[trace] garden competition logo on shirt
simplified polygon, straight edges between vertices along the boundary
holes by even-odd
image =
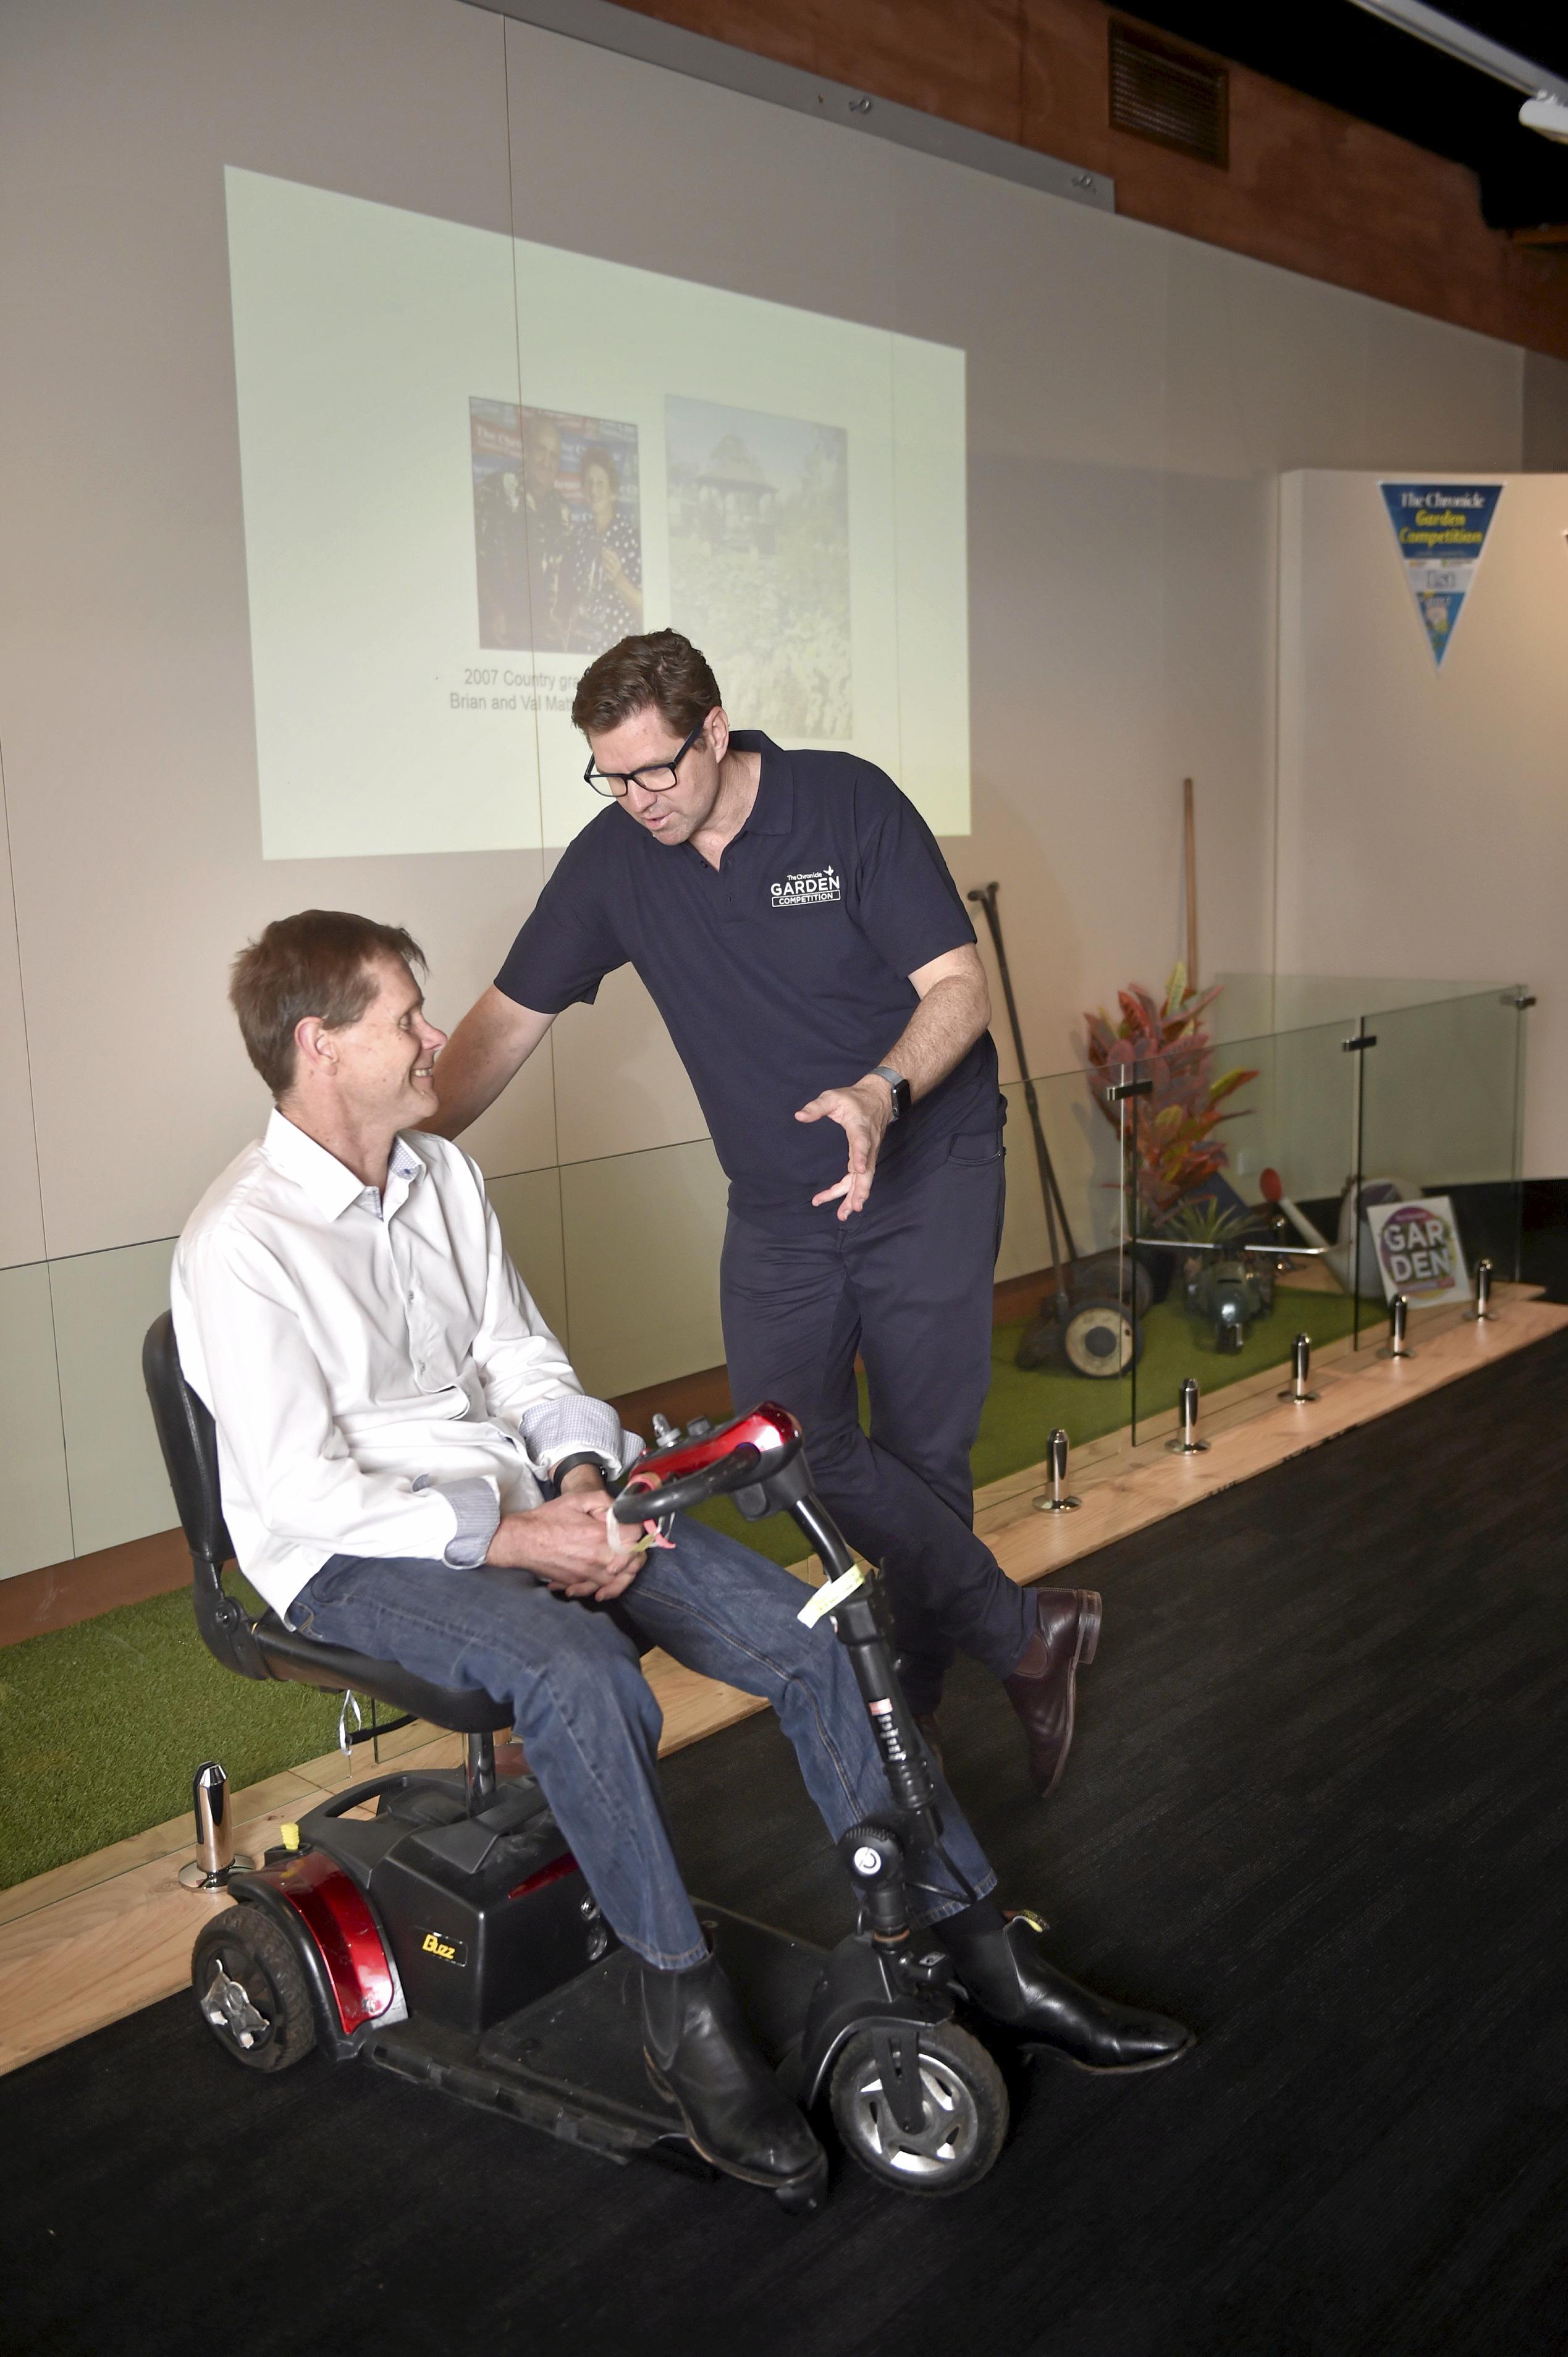
[[[1450,1198],[1433,1197],[1368,1207],[1367,1216],[1374,1241],[1386,1299],[1402,1293],[1412,1307],[1426,1308],[1471,1298],[1471,1285]]]
[[[1441,667],[1466,597],[1472,587],[1503,484],[1454,485],[1412,482],[1382,482],[1380,488],[1414,600],[1437,666]]]
[[[840,877],[832,865],[821,871],[806,872],[792,871],[784,881],[776,881],[771,888],[771,903],[776,909],[803,907],[840,901],[842,898]]]

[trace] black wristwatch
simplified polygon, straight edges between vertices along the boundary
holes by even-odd
[[[562,1458],[552,1469],[550,1477],[558,1491],[565,1475],[581,1466],[591,1465],[607,1483],[608,1475],[602,1457],[596,1451],[578,1451]]]
[[[907,1115],[912,1103],[909,1082],[889,1065],[883,1064],[874,1068],[874,1075],[886,1081],[892,1093],[892,1105],[890,1121],[895,1123]]]

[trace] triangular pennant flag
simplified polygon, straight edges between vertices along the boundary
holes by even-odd
[[[1448,485],[1428,481],[1382,482],[1380,488],[1409,583],[1436,666],[1441,667],[1475,575],[1503,488],[1502,483]]]

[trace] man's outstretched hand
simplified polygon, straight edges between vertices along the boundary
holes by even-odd
[[[640,1549],[619,1543],[622,1529],[629,1535],[633,1526],[611,1525],[608,1521],[609,1496],[602,1480],[586,1467],[570,1472],[561,1495],[532,1509],[503,1514],[488,1551],[486,1562],[498,1566],[525,1568],[541,1576],[553,1590],[568,1598],[611,1600],[629,1587],[643,1560]]]
[[[891,1116],[892,1092],[886,1081],[871,1076],[850,1086],[824,1091],[795,1113],[797,1122],[812,1123],[825,1118],[838,1123],[844,1129],[848,1144],[848,1166],[844,1178],[812,1197],[813,1208],[841,1199],[837,1217],[842,1222],[863,1208],[871,1191],[879,1149]]]

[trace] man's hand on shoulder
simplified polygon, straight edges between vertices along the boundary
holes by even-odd
[[[874,1075],[851,1085],[825,1091],[799,1109],[794,1118],[805,1124],[829,1118],[844,1128],[848,1144],[848,1167],[844,1178],[811,1198],[814,1208],[842,1198],[837,1216],[842,1222],[862,1209],[871,1191],[879,1149],[892,1114],[892,1092],[886,1082]]]

